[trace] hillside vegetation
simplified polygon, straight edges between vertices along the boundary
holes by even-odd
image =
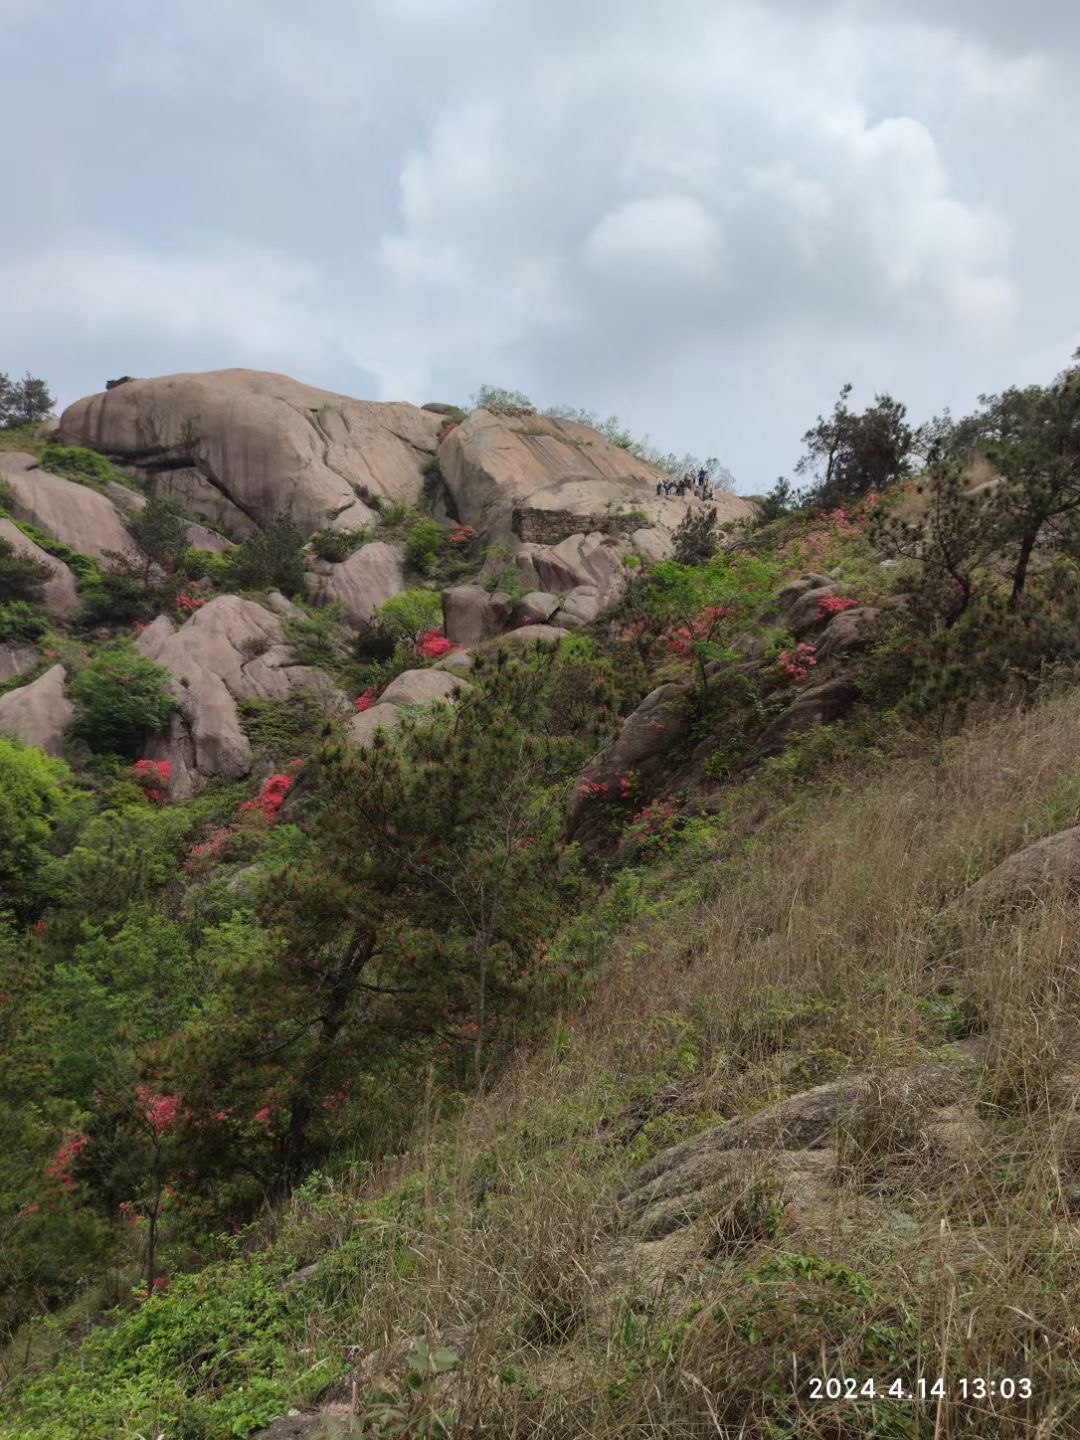
[[[330,531],[307,544],[286,517],[210,565],[184,541],[188,515],[153,500],[140,512],[143,571],[98,565],[81,576],[82,611],[60,624],[41,607],[43,578],[0,550],[0,611],[40,626],[28,643],[65,656],[73,714],[65,759],[0,737],[0,1261],[4,1440],[268,1437],[845,1437],[1067,1437],[1080,1433],[1080,1068],[1075,899],[1080,868],[1080,585],[1080,370],[1047,385],[985,398],[976,417],[913,430],[889,396],[858,417],[841,403],[808,434],[801,496],[779,485],[754,524],[720,535],[705,511],[688,514],[665,561],[628,555],[618,601],[588,626],[548,643],[478,642],[441,703],[411,704],[364,746],[309,692],[240,704],[253,770],[174,800],[169,766],[145,753],[176,707],[162,671],[129,638],[158,613],[192,614],[220,594],[292,592],[289,643],[367,713],[394,681],[455,659],[439,624],[438,589],[470,579],[494,591],[509,565],[432,508],[383,510],[408,550],[409,583],[356,635],[302,599],[303,556],[351,544]]]

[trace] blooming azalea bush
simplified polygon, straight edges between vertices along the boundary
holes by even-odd
[[[89,1138],[86,1134],[72,1130],[66,1130],[58,1148],[46,1166],[46,1180],[52,1186],[57,1186],[65,1192],[69,1193],[75,1190],[77,1182],[74,1174],[82,1153],[89,1143]]]
[[[672,796],[655,799],[635,814],[625,828],[624,837],[627,844],[640,858],[653,858],[667,850],[672,843],[679,823],[676,802]]]
[[[477,538],[477,531],[471,525],[462,525],[448,537],[448,544],[456,546],[462,546],[467,544]]]
[[[201,593],[198,585],[193,583],[177,595],[175,605],[180,614],[185,617],[189,617],[206,604],[206,597]]]
[[[781,650],[776,661],[780,673],[786,679],[800,681],[807,679],[810,671],[817,663],[815,645],[803,641],[792,650]]]
[[[424,658],[432,660],[441,658],[456,648],[439,629],[429,629],[420,636],[417,645],[417,649]]]
[[[169,762],[140,759],[130,768],[129,775],[141,788],[148,801],[154,804],[163,804],[170,783],[171,769]]]
[[[377,692],[374,686],[369,686],[354,702],[354,708],[357,713],[363,713],[370,709],[375,703]]]
[[[272,776],[264,783],[258,796],[241,804],[237,813],[240,817],[253,813],[258,813],[264,816],[266,820],[272,822],[294,782],[291,776],[280,773]]]
[[[855,607],[860,603],[854,599],[837,596],[828,596],[821,600],[817,606],[816,617],[819,621],[824,621]]]

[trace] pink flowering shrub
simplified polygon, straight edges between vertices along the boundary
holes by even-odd
[[[448,543],[452,545],[464,545],[475,539],[477,534],[476,530],[471,525],[461,525],[453,534],[448,537]]]
[[[829,596],[821,600],[817,606],[816,617],[819,621],[823,621],[852,608],[856,608],[859,602],[853,599],[836,596]]]
[[[632,798],[634,783],[632,775],[624,774],[615,778],[613,782],[603,782],[584,777],[578,783],[578,794],[582,799],[602,801],[609,800],[627,802]]]
[[[428,659],[438,659],[452,651],[455,647],[438,629],[431,629],[421,634],[417,647],[421,655]]]
[[[132,766],[129,773],[136,783],[140,785],[148,801],[157,804],[162,804],[170,782],[171,768],[169,762],[141,759]]]
[[[375,703],[377,691],[374,687],[368,687],[354,702],[354,708],[357,713],[363,713],[370,709]]]
[[[254,812],[261,813],[268,821],[272,821],[293,784],[293,777],[280,773],[272,776],[265,782],[258,796],[241,804],[237,813],[239,817]]]
[[[45,1175],[50,1184],[58,1185],[65,1191],[69,1193],[75,1189],[76,1183],[74,1172],[81,1153],[89,1143],[89,1136],[70,1130],[66,1131],[59,1147],[46,1166]]]
[[[662,853],[671,845],[678,823],[678,818],[675,800],[671,797],[654,800],[635,814],[626,827],[625,837],[642,856],[654,856]]]
[[[808,678],[810,671],[817,663],[814,645],[805,642],[799,644],[793,651],[783,650],[777,657],[777,665],[784,678],[800,681]]]
[[[180,1114],[181,1103],[179,1096],[157,1094],[146,1085],[138,1085],[136,1089],[136,1097],[145,1118],[150,1125],[155,1135],[165,1134],[173,1128]]]
[[[197,585],[193,584],[178,595],[175,602],[177,610],[186,617],[193,614],[206,603],[206,597],[201,594]]]
[[[204,842],[195,844],[188,850],[184,863],[184,869],[191,871],[197,871],[207,868],[225,857],[229,842],[236,832],[235,827],[225,826],[213,831]]]

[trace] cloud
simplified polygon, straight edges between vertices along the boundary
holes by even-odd
[[[316,363],[330,344],[318,271],[312,264],[254,247],[207,239],[182,247],[152,250],[103,231],[65,237],[27,257],[0,262],[0,316],[9,344],[52,336],[56,345],[93,338],[105,343],[119,336],[135,351],[151,339],[158,345],[195,346],[235,357],[250,357],[250,363]]]
[[[602,0],[395,0],[314,0],[301,11],[284,0],[190,0],[161,17],[139,0],[107,0],[58,24],[26,0],[0,0],[0,15],[24,14],[0,107],[10,132],[31,112],[39,118],[9,159],[14,204],[0,233],[0,368],[66,372],[64,383],[93,389],[111,366],[162,373],[182,365],[261,364],[376,398],[463,399],[484,380],[525,387],[539,403],[557,399],[620,413],[666,448],[718,452],[754,490],[796,459],[801,433],[849,377],[863,394],[890,387],[917,410],[969,405],[979,391],[1010,382],[1016,358],[1045,356],[1060,342],[1063,314],[1080,313],[1073,245],[1080,203],[1060,178],[1080,164],[1080,9],[1046,0],[1019,10],[1007,0],[724,0],[670,0],[661,8]]]

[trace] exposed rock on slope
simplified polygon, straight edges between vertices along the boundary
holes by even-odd
[[[424,466],[433,457],[444,418],[408,404],[364,402],[308,386],[282,375],[238,369],[131,381],[74,403],[61,416],[60,435],[64,442],[90,446],[153,477],[154,489],[177,494],[213,525],[242,534],[271,523],[279,512],[290,512],[309,533],[329,522],[342,529],[374,520],[363,492],[397,502],[416,502],[422,491]]]
[[[74,710],[65,693],[66,672],[59,663],[30,684],[0,696],[0,734],[12,735],[28,745],[39,747],[49,755],[58,756],[62,753],[64,733],[74,718]]]
[[[1080,827],[1073,827],[1035,842],[1016,852],[971,885],[949,908],[1010,907],[1033,903],[1060,889],[1076,898],[1080,896]]]
[[[342,620],[354,629],[369,619],[376,608],[406,587],[402,546],[377,541],[363,546],[339,563],[316,561],[314,570],[305,577],[309,596],[315,604],[339,603],[342,607]]]
[[[97,491],[41,469],[34,457],[18,452],[0,453],[0,476],[12,495],[11,513],[19,520],[34,524],[77,552],[100,560],[109,551],[136,550],[135,545],[123,522],[121,512],[113,502]]]
[[[624,522],[628,534],[643,525],[672,531],[690,508],[701,504],[693,499],[657,498],[654,488],[662,473],[583,424],[535,415],[508,416],[480,409],[453,429],[439,447],[440,465],[459,517],[493,540],[507,542],[514,537],[534,543],[552,533],[556,541],[595,530],[601,521],[634,514],[646,517]],[[747,518],[756,512],[754,504],[739,497],[723,495],[716,501],[721,520]]]
[[[433,668],[407,671],[397,677],[384,691],[378,703],[369,710],[355,715],[347,727],[347,737],[352,744],[362,748],[371,744],[377,730],[394,728],[403,717],[406,707],[416,705],[430,705],[436,702],[454,703],[460,690],[469,688],[468,682],[459,676]]]
[[[16,551],[45,565],[52,571],[52,577],[43,586],[42,597],[45,610],[54,618],[63,618],[76,612],[80,608],[75,577],[68,566],[39,547],[12,522],[0,517],[0,539],[6,540]]]
[[[321,696],[329,711],[347,712],[348,701],[321,672],[296,663],[286,643],[281,619],[254,601],[227,594],[210,601],[175,632],[164,616],[142,633],[136,643],[144,655],[166,668],[172,677],[171,690],[180,708],[168,735],[147,750],[149,758],[168,760],[172,767],[172,792],[177,798],[192,792],[213,776],[240,777],[251,771],[252,748],[241,726],[236,702],[241,699],[281,700],[297,690],[312,690]]]

